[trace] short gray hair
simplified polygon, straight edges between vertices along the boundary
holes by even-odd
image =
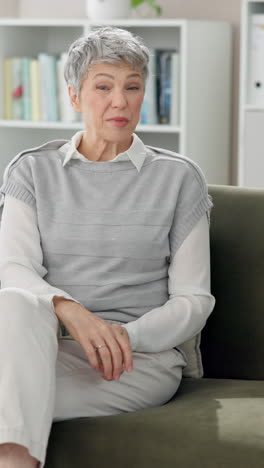
[[[96,29],[87,35],[79,38],[73,42],[69,49],[67,58],[64,69],[64,75],[67,85],[72,87],[79,98],[81,86],[91,66],[97,63],[105,62],[110,64],[117,65],[124,61],[130,64],[134,68],[140,68],[145,82],[148,76],[149,49],[144,44],[142,38],[139,37],[126,30],[107,26]]]

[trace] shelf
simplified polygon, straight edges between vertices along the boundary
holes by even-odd
[[[12,120],[0,120],[0,127],[12,128],[16,128],[47,129],[79,129],[83,128],[83,126],[81,122],[58,122],[34,121]]]
[[[65,19],[35,18],[0,18],[0,26],[53,26],[57,27],[62,26],[81,26],[83,27],[92,26],[92,27],[104,25],[112,26],[135,27],[139,26],[142,27],[174,27],[181,26],[187,21],[183,19],[152,19],[148,18],[130,19],[103,20],[97,21],[92,21],[88,19]]]
[[[135,27],[139,26],[142,27],[179,27],[186,23],[186,20],[180,19],[142,19],[125,19],[109,20],[93,21],[87,20],[87,24],[93,26],[101,26],[108,25],[112,26]]]
[[[30,26],[34,27],[43,26],[53,26],[57,27],[64,26],[69,27],[74,26],[83,27],[87,25],[87,20],[79,19],[75,19],[71,20],[67,19],[43,19],[39,18],[35,19],[31,18],[0,18],[0,26]]]
[[[56,122],[34,121],[12,120],[0,120],[0,127],[12,128],[47,129],[61,129],[59,130],[69,129],[78,130],[83,128],[82,122]],[[140,132],[157,133],[181,133],[181,127],[172,125],[137,125],[136,131]]]
[[[263,112],[264,110],[264,106],[250,105],[246,105],[245,107],[244,105],[244,110],[247,111],[256,111]]]
[[[181,133],[182,130],[181,127],[172,125],[168,125],[162,124],[164,125],[138,125],[136,129],[137,131],[144,132],[148,132],[153,133],[151,132],[157,133],[155,132],[164,133]]]

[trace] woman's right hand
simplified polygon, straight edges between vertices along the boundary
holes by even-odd
[[[80,344],[86,353],[89,362],[96,371],[102,370],[102,377],[108,380],[119,379],[124,370],[128,372],[133,371],[133,364],[132,351],[127,330],[119,324],[111,324],[97,316],[78,303],[61,297],[55,296],[53,300],[56,316],[63,323],[74,340]],[[96,347],[102,344],[106,345],[96,350]]]

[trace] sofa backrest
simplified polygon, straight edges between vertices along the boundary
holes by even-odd
[[[211,281],[212,293],[216,299],[216,305],[202,333],[201,346],[205,377],[264,380],[264,189],[256,189],[231,186],[217,186],[209,185],[208,190],[213,199],[214,207],[212,208],[210,233],[211,239]]]

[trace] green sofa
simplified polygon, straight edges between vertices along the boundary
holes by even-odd
[[[118,415],[94,418],[82,418],[54,423],[51,431],[45,468],[110,468],[262,468],[264,464],[264,190],[226,186],[208,186],[214,205],[211,215],[211,260],[212,292],[216,298],[216,305],[202,333],[201,347],[204,367],[204,377],[199,379],[184,378],[177,394],[164,406]]]

